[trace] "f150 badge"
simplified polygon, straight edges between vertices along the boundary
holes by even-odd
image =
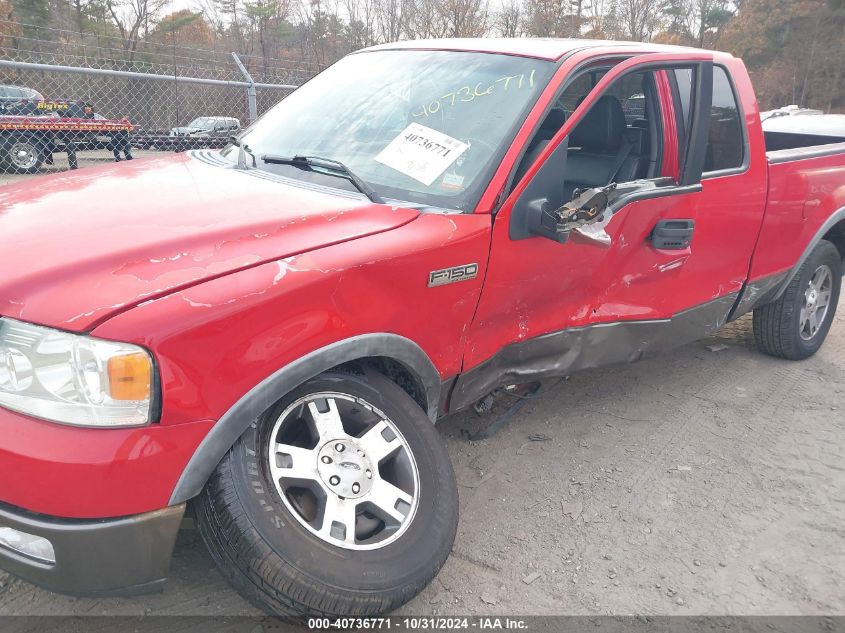
[[[442,286],[447,284],[476,278],[478,273],[478,263],[473,263],[432,271],[429,273],[428,287]]]

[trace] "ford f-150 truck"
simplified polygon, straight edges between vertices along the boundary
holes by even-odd
[[[572,40],[489,40],[408,42],[373,47],[348,56],[297,90],[221,151],[202,150],[41,178],[0,189],[0,567],[37,585],[72,594],[121,594],[159,589],[165,581],[176,534],[188,506],[218,567],[243,595],[269,612],[288,617],[385,613],[409,600],[433,578],[451,551],[458,520],[457,484],[435,422],[505,386],[528,384],[581,369],[635,360],[695,340],[752,311],[755,339],[763,352],[795,361],[811,356],[825,340],[838,302],[845,252],[845,138],[805,147],[803,136],[764,135],[751,83],[742,62],[726,53],[637,43]],[[634,98],[638,114],[626,118],[622,105]]]

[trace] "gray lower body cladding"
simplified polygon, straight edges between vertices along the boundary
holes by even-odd
[[[725,324],[739,294],[732,293],[662,320],[625,321],[561,330],[507,346],[490,359],[456,378],[449,402],[449,412],[462,409],[499,387],[510,384],[519,384],[539,379],[564,375],[578,370],[636,361],[714,333]]]
[[[727,321],[732,321],[760,306],[764,305],[772,301],[776,300],[779,295],[784,280],[789,274],[789,270],[784,272],[762,278],[744,285],[735,305]]]
[[[0,528],[7,528],[46,539],[53,547],[56,562],[49,564],[0,545],[0,568],[31,583],[56,592],[72,595],[97,596],[132,595],[160,590],[165,582],[176,537],[185,509],[183,504],[143,514],[111,519],[65,519],[35,514],[0,503]]]

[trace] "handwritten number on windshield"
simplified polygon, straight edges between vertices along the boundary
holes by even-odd
[[[482,89],[482,82],[478,82],[474,87],[467,85],[459,88],[440,97],[423,106],[421,111],[412,113],[412,117],[426,117],[440,112],[441,106],[453,107],[459,103],[467,103],[481,97],[487,96],[498,90],[499,92],[522,88],[524,86],[533,87],[535,71],[533,69],[527,76],[525,73],[501,77],[493,81],[486,89]]]

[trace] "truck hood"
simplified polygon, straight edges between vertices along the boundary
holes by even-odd
[[[256,171],[244,172],[230,168],[218,153],[205,151],[133,161],[49,176],[0,187],[0,315],[74,331],[89,330],[108,317],[134,305],[225,274],[314,249],[384,231],[406,224],[418,216],[419,211],[371,203],[362,197],[276,179]]]

